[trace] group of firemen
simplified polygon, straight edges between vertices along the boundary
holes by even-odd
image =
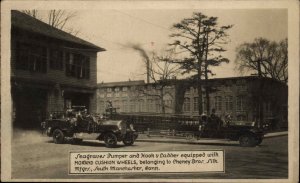
[[[207,114],[202,114],[200,120],[199,131],[203,131],[205,127],[205,129],[213,130],[217,131],[218,130],[223,126],[225,125],[227,128],[230,124],[230,122],[232,119],[230,114],[226,114],[225,116],[225,120],[223,121],[220,117],[216,115],[216,110],[214,109],[212,109],[210,116],[205,115]]]

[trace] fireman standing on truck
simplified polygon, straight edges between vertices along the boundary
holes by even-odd
[[[210,123],[209,127],[210,125],[211,130],[215,131],[219,130],[219,129],[223,124],[222,120],[215,114],[216,112],[216,111],[213,107],[212,112],[210,116]]]
[[[111,100],[108,100],[107,103],[106,112],[111,120],[112,117],[113,109],[113,105]]]

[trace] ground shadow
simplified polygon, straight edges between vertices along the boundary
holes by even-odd
[[[178,144],[182,144],[197,145],[209,145],[224,146],[229,146],[242,147],[238,144],[231,144],[221,143],[205,142],[193,142],[185,141],[187,142],[173,141],[164,141],[148,140],[136,140],[139,142],[149,142],[154,143],[152,142],[157,143],[166,143],[171,144],[169,143]]]
[[[68,140],[63,143],[64,144],[68,144],[76,146],[84,146],[99,147],[106,147],[105,143],[100,141],[101,142],[93,141],[85,141],[74,143],[70,140]],[[128,146],[121,144],[123,143],[118,143],[116,147],[112,147],[115,148],[124,148],[128,147]],[[53,140],[49,140],[45,141],[45,143],[49,143],[54,144]],[[59,145],[63,145],[61,144],[56,144]],[[135,145],[130,145],[133,146],[137,146]]]

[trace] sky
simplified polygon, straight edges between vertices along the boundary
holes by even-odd
[[[140,73],[144,73],[143,58],[135,51],[128,47],[129,44],[139,44],[147,51],[160,51],[167,48],[167,44],[173,42],[169,36],[172,32],[171,27],[174,23],[178,23],[184,18],[191,17],[193,12],[200,12],[208,16],[217,16],[219,25],[233,25],[233,28],[228,31],[230,42],[224,46],[227,51],[222,55],[231,61],[227,64],[225,63],[218,67],[212,70],[216,73],[215,78],[232,77],[250,74],[251,73],[240,73],[236,71],[234,62],[236,53],[237,46],[245,42],[252,42],[255,38],[260,37],[266,38],[270,40],[277,41],[287,38],[288,33],[287,10],[281,9],[235,9],[237,10],[215,9],[204,10],[172,9],[147,9],[139,10],[135,9],[129,10],[111,10],[106,9],[102,10],[91,10],[87,11],[83,10],[77,11],[77,16],[66,25],[81,31],[77,36],[106,49],[107,51],[98,53],[97,62],[97,82],[109,82],[135,80],[146,80],[146,76]]]

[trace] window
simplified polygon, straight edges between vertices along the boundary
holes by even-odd
[[[190,111],[190,98],[184,98],[183,109],[183,111]]]
[[[50,52],[50,68],[56,70],[62,70],[63,68],[63,51],[59,50],[51,49]]]
[[[156,112],[160,112],[160,108],[161,104],[160,106],[160,101],[161,100],[157,99],[155,101],[155,110]]]
[[[122,93],[122,97],[127,97],[128,95],[128,93]]]
[[[112,92],[112,88],[107,88],[107,92]]]
[[[128,112],[128,104],[126,100],[124,100],[122,101],[123,107],[122,111],[124,112]]]
[[[68,53],[67,52],[66,59],[66,75],[80,79],[89,79],[90,69],[90,64],[89,57],[80,54]]]
[[[237,121],[247,121],[247,119],[246,115],[237,115]]]
[[[164,104],[165,108],[172,108],[172,100],[164,100]]]
[[[127,91],[129,89],[127,87],[123,87],[122,90],[123,91]]]
[[[105,107],[106,109],[105,102],[104,101],[100,101],[99,103],[100,109],[101,112],[105,112]]]
[[[231,86],[229,85],[225,85],[225,91],[231,91]]]
[[[67,109],[71,109],[72,103],[70,99],[65,99],[65,108]]]
[[[245,101],[244,96],[237,96],[236,101],[236,110],[239,111],[244,111],[245,110],[244,107],[245,109],[244,102],[245,102],[244,99]]]
[[[225,99],[225,107],[226,111],[232,111],[233,107],[233,97],[231,96],[226,96]]]
[[[147,100],[148,104],[148,112],[154,112],[154,104],[155,106],[154,100],[150,99]]]
[[[240,91],[245,91],[246,89],[246,85],[242,84],[238,85],[237,86],[237,90]]]
[[[138,112],[144,112],[145,110],[145,103],[143,99],[141,99],[137,102],[139,103],[139,108]]]
[[[265,111],[269,113],[272,112],[272,102],[269,101],[265,103]]]
[[[194,111],[198,111],[199,108],[198,103],[198,97],[194,97],[194,108],[193,106],[194,110]]]
[[[194,89],[193,87],[193,92],[196,93],[198,93],[198,91],[196,87]]]
[[[135,104],[134,100],[130,100],[130,112],[135,112]]]
[[[47,48],[42,46],[33,45],[25,43],[18,43],[17,46],[17,52],[16,69],[24,70],[28,70],[32,72],[46,73],[47,71]]]
[[[105,95],[102,93],[101,95],[100,93],[100,98],[104,98]]]
[[[207,111],[207,97],[204,97],[203,96],[202,101],[203,112]]]
[[[215,99],[215,109],[221,111],[222,109],[222,97],[220,96],[216,96]]]
[[[112,93],[108,93],[107,96],[108,97],[112,97]]]
[[[186,88],[186,89],[185,93],[188,94],[190,94],[190,88]]]
[[[113,102],[113,106],[118,109],[120,108],[120,104],[118,100],[116,100]]]
[[[121,91],[120,90],[119,87],[116,87],[114,91],[117,92]]]
[[[115,93],[115,97],[120,97],[120,93]]]
[[[238,80],[236,84],[237,86],[237,90],[241,91],[245,91],[246,89],[246,81],[244,80]]]

